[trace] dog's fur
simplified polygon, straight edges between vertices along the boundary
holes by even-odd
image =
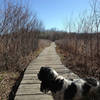
[[[93,78],[79,79],[73,79],[69,80],[64,78],[64,77],[58,75],[58,73],[53,69],[49,67],[41,67],[41,68],[38,74],[38,78],[41,82],[40,91],[46,93],[49,91],[51,91],[52,95],[54,99],[55,100],[100,100],[100,85],[98,80],[97,82],[97,80]]]

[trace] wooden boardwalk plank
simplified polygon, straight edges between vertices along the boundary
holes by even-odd
[[[51,96],[49,95],[45,95],[41,94],[43,95],[26,95],[20,96],[16,96],[15,100],[53,100]]]
[[[56,46],[55,43],[51,43],[51,46],[48,47],[44,49],[36,59],[30,63],[26,70],[24,74],[24,76],[17,91],[15,98],[15,100],[53,100],[51,95],[50,94],[48,95],[45,94],[45,95],[41,92],[40,91],[40,82],[37,77],[37,74],[42,66],[46,66],[49,67],[47,66],[54,68],[58,73],[66,78],[78,78],[78,76],[73,73],[63,65],[62,64],[60,60],[60,58],[57,54],[56,50],[55,49]]]

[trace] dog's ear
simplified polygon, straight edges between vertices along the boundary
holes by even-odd
[[[45,67],[41,67],[39,73],[37,75],[39,80],[42,81],[42,80],[44,76]]]
[[[41,82],[41,84],[40,91],[45,93],[46,94],[49,90],[49,89],[46,82]]]

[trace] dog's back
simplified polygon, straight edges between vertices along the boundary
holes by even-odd
[[[54,100],[100,100],[100,85],[98,80],[97,82],[97,80],[93,78],[77,79],[70,80],[66,79],[63,77],[58,75],[58,74],[53,68],[47,67],[41,67],[40,72],[38,74],[38,78],[41,82],[41,84],[40,88],[41,92],[44,92],[44,90],[46,94],[48,91],[52,91],[51,92],[53,96]]]

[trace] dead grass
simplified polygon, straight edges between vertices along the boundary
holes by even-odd
[[[62,63],[67,67],[73,71],[73,72],[77,74],[81,77],[83,78],[86,77],[94,77],[98,79],[100,79],[100,56],[98,55],[96,55],[96,53],[97,51],[93,49],[91,50],[90,49],[90,42],[87,38],[86,42],[87,41],[85,45],[84,43],[82,47],[83,40],[78,41],[77,46],[76,52],[75,49],[76,48],[75,45],[74,41],[75,42],[74,38],[72,41],[67,42],[67,41],[63,39],[64,40],[59,40],[56,42],[57,46],[57,48],[56,49],[61,58]],[[92,40],[94,41],[92,45],[92,49],[93,48],[96,46],[96,40]],[[82,49],[83,46],[87,47],[84,49]],[[74,43],[73,45],[72,42]],[[100,53],[99,51],[98,54]],[[92,57],[91,55],[92,52]],[[81,45],[78,45],[79,44]]]
[[[16,81],[20,75],[20,72],[18,71],[12,72],[14,71],[4,71],[0,72],[0,100],[8,100],[9,95],[12,89],[12,88],[14,85]],[[29,63],[39,55],[42,50],[46,47],[50,45],[51,41],[47,40],[39,40],[39,48],[38,48],[33,52],[35,53],[31,52],[30,53],[28,56],[22,57],[20,59],[19,65],[21,69],[22,67],[21,71],[25,70],[23,69],[27,67],[24,66],[28,66]]]
[[[0,100],[7,100],[7,99],[9,96],[10,90],[11,92],[12,87],[14,84],[16,80],[19,76],[20,74],[17,72],[2,72],[1,71],[0,76],[2,79],[0,82]]]

